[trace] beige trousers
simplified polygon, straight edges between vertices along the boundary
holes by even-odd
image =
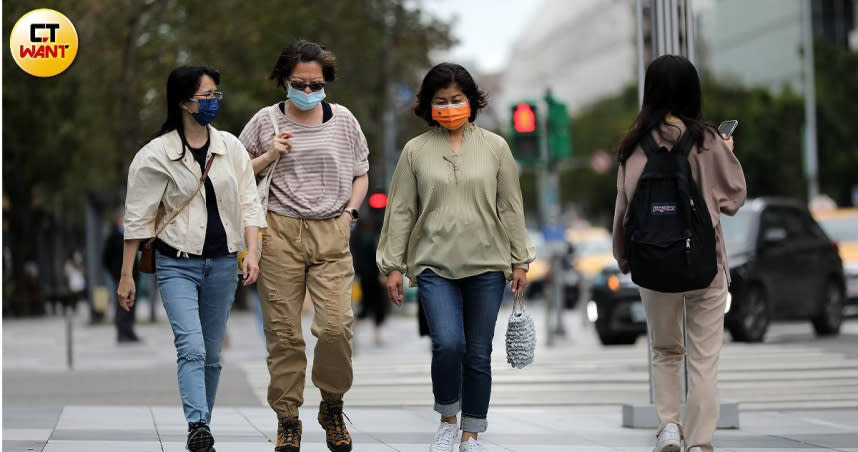
[[[656,409],[661,425],[659,432],[669,423],[679,424],[687,448],[698,446],[706,452],[713,452],[712,440],[719,416],[720,403],[717,392],[717,372],[719,355],[723,341],[724,312],[727,295],[727,284],[725,272],[721,269],[709,288],[683,293],[664,293],[641,288],[640,293],[646,312],[653,353],[652,369]],[[687,311],[686,318],[688,367],[688,392],[684,417],[680,421],[680,411],[682,386],[681,365],[687,349],[683,346],[682,323],[684,305]]]
[[[324,400],[335,401],[350,389],[353,378],[351,358],[352,354],[351,345],[353,314],[351,306],[351,287],[354,275],[352,258],[349,249],[350,224],[341,218],[326,220],[307,220],[282,216],[269,212],[267,216],[268,227],[262,234],[263,249],[260,267],[259,290],[268,355],[267,362],[270,375],[268,402],[279,416],[296,416],[303,401],[307,360],[302,330],[301,315],[305,294],[309,295],[315,311],[310,332],[318,339],[314,352],[312,381],[320,390]]]

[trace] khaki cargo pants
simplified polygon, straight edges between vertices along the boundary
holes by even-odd
[[[315,312],[310,331],[318,340],[314,353],[312,381],[320,390],[324,400],[335,401],[350,389],[353,378],[351,358],[351,344],[353,316],[351,305],[351,290],[354,274],[352,257],[349,248],[350,224],[345,219],[309,220],[288,217],[269,212],[267,216],[268,228],[263,231],[260,267],[259,290],[268,355],[267,362],[270,375],[268,402],[279,416],[298,416],[298,408],[302,405],[307,361],[301,323],[301,313],[306,293],[310,296]]]

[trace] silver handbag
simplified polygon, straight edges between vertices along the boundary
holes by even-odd
[[[521,369],[533,362],[536,343],[536,337],[535,324],[531,315],[525,308],[525,304],[523,298],[523,290],[519,290],[514,294],[513,309],[509,317],[506,335],[506,343],[507,361],[512,367]]]

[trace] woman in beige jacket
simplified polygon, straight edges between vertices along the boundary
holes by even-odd
[[[703,121],[700,81],[693,65],[683,57],[668,55],[657,58],[651,63],[646,74],[643,105],[632,127],[619,146],[618,157],[621,164],[618,175],[613,237],[614,255],[623,274],[630,271],[624,242],[629,210],[640,177],[647,162],[647,156],[639,144],[646,134],[651,134],[658,145],[671,149],[683,134],[690,134],[694,144],[688,155],[692,175],[702,194],[715,230],[715,252],[718,270],[709,287],[682,293],[666,293],[640,288],[641,296],[645,308],[654,357],[652,366],[656,408],[661,427],[657,436],[656,452],[680,452],[683,435],[689,452],[709,452],[713,451],[712,438],[719,415],[716,381],[718,359],[723,338],[723,326],[729,274],[719,218],[721,213],[732,215],[743,205],[746,195],[745,178],[740,164],[733,153],[733,138],[720,136],[715,128]],[[688,396],[684,418],[680,421],[681,380],[680,366],[686,352],[682,338],[683,307],[687,312]]]
[[[155,241],[156,257],[156,275],[164,306],[173,331],[177,355],[179,388],[189,432],[186,448],[192,452],[212,452],[214,440],[209,428],[221,370],[220,356],[228,317],[238,282],[237,253],[247,245],[248,253],[241,268],[244,285],[252,284],[258,276],[257,229],[266,225],[259,201],[251,162],[243,146],[235,136],[217,130],[209,125],[217,114],[222,94],[217,90],[220,74],[211,68],[199,66],[181,66],[172,71],[167,82],[167,119],[159,132],[136,155],[129,169],[125,221],[125,243],[121,276],[117,291],[121,306],[128,310],[136,300],[132,269],[140,241],[154,236],[163,227]],[[210,170],[201,188],[199,182],[209,164]]]

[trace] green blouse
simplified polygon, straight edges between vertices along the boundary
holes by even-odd
[[[386,275],[395,270],[407,275],[414,286],[419,274],[428,268],[443,278],[460,279],[492,271],[503,271],[509,281],[514,266],[525,266],[535,259],[535,249],[526,230],[517,165],[506,142],[502,137],[476,126],[466,129],[459,153],[453,152],[447,131],[437,127],[409,141],[402,152],[394,173],[376,258],[381,273]]]

